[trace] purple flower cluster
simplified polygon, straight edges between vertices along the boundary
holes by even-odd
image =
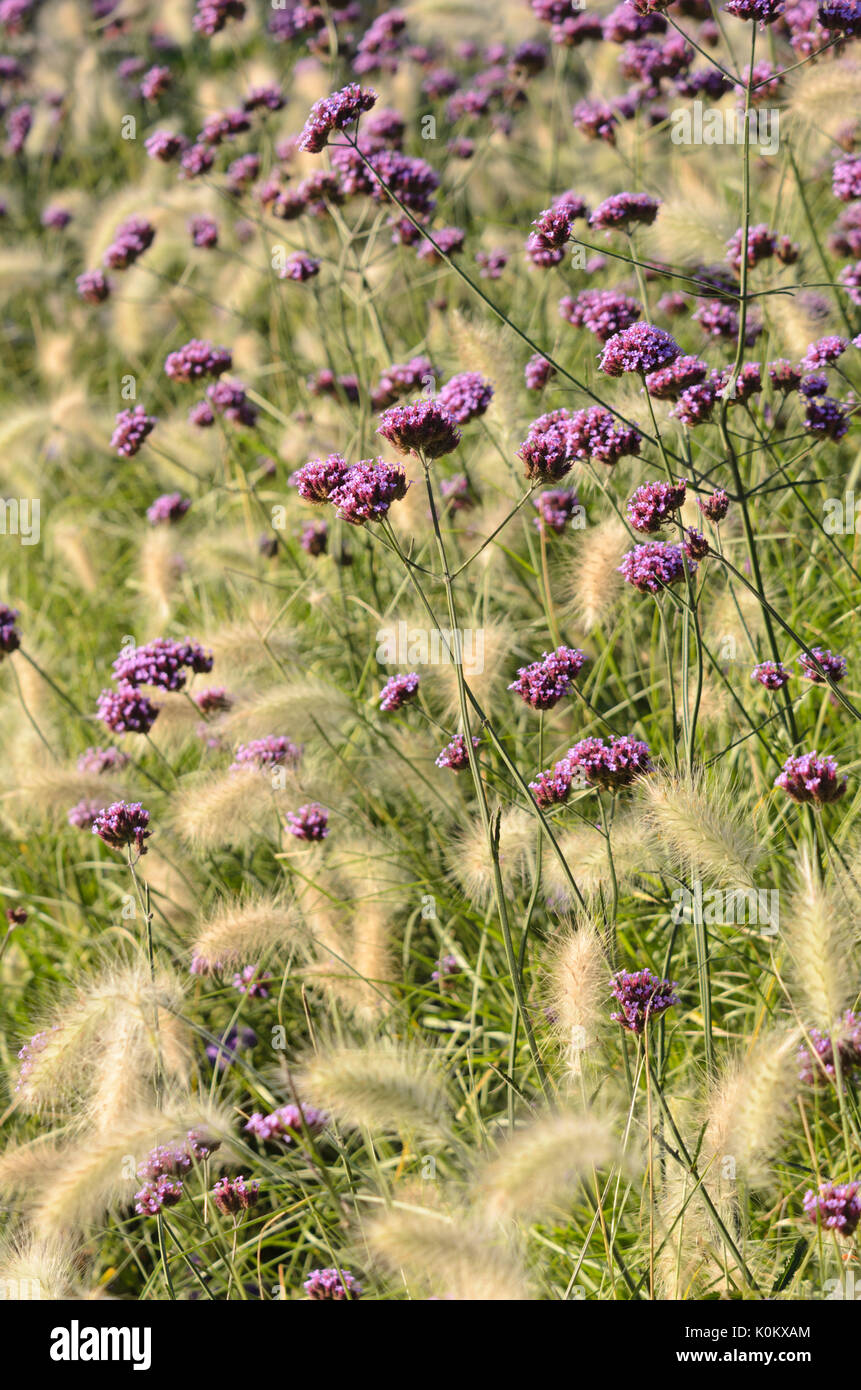
[[[619,376],[625,373],[635,372],[644,376],[671,362],[680,355],[681,350],[673,337],[668,332],[645,323],[636,323],[609,338],[605,344],[598,366],[601,371],[610,376]]]
[[[167,376],[176,381],[187,382],[210,376],[217,377],[232,367],[232,354],[227,348],[213,346],[209,341],[193,339],[167,356],[164,369]]]
[[[254,1135],[263,1142],[280,1141],[289,1146],[303,1136],[303,1118],[305,1129],[314,1137],[321,1133],[330,1120],[326,1113],[304,1104],[301,1108],[294,1104],[288,1104],[267,1115],[257,1112],[252,1115],[244,1127],[245,1131]]]
[[[276,766],[295,766],[301,758],[301,751],[288,737],[270,735],[263,738],[253,740],[246,744],[238,744],[230,770],[239,770],[249,765],[261,769],[270,769]]]
[[[782,771],[773,784],[783,789],[798,804],[812,803],[823,804],[837,801],[845,794],[848,780],[846,775],[840,776],[837,761],[833,756],[821,757],[814,750],[805,754],[790,756],[785,762]]]
[[[645,385],[649,395],[656,399],[676,401],[685,390],[704,381],[708,373],[708,365],[696,356],[680,356],[668,365],[648,374],[645,379]]]
[[[705,517],[714,524],[718,524],[726,515],[729,508],[729,495],[722,489],[717,489],[708,497],[703,499],[697,498],[697,506]]]
[[[861,1020],[852,1010],[847,1010],[831,1034],[822,1032],[814,1027],[810,1032],[810,1048],[805,1044],[800,1047],[797,1055],[800,1080],[808,1085],[823,1084],[826,1080],[837,1081],[837,1062],[844,1081],[861,1070]]]
[[[98,715],[108,728],[117,733],[134,732],[147,734],[156,720],[160,707],[156,705],[136,688],[126,683],[121,683],[116,691],[106,689],[101,692],[97,702]]]
[[[695,573],[697,567],[695,561],[687,559],[680,546],[661,542],[649,542],[635,547],[623,557],[619,570],[625,580],[640,592],[658,594],[662,588],[678,582],[684,577],[686,564],[690,575]]]
[[[76,278],[76,287],[79,297],[88,303],[95,305],[102,303],[108,298],[111,292],[110,282],[101,270],[93,270],[84,272]]]
[[[362,89],[357,83],[350,83],[340,90],[316,102],[309,113],[299,138],[298,148],[309,153],[318,153],[324,149],[333,131],[343,129],[358,120],[361,114],[370,110],[377,100],[377,94],[371,89]]]
[[[636,972],[619,971],[614,974],[611,980],[612,991],[620,1006],[620,1010],[610,1015],[612,1020],[621,1024],[625,1030],[641,1036],[648,1022],[679,1002],[677,982],[659,978],[647,968]]]
[[[147,518],[152,525],[173,523],[181,519],[187,512],[191,505],[191,499],[183,497],[179,492],[161,495],[151,504],[146,513]]]
[[[747,263],[749,268],[753,268],[761,261],[772,257],[777,253],[778,243],[776,235],[764,224],[757,224],[748,228],[747,237]],[[737,274],[741,271],[744,237],[744,228],[739,228],[727,243],[727,261]]]
[[[538,497],[533,499],[533,505],[539,513],[533,523],[539,531],[561,534],[579,511],[580,505],[577,493],[571,489],[549,489],[540,493]]]
[[[848,431],[849,425],[848,413],[845,406],[839,401],[827,396],[807,401],[803,423],[806,431],[836,441],[842,439]]]
[[[189,641],[177,642],[171,639],[160,638],[140,647],[124,648],[113,664],[113,671],[118,684],[156,686],[167,691],[183,690],[186,680],[186,668],[194,673],[209,673],[213,666],[213,656],[197,643]]]
[[[140,856],[148,852],[144,841],[153,833],[147,829],[150,817],[149,812],[139,803],[128,803],[120,801],[111,805],[99,813],[92,824],[92,833],[96,834],[111,848],[120,849],[134,844]]]
[[[398,710],[417,696],[420,680],[418,673],[395,674],[388,680],[380,693],[380,710],[386,712],[393,712]]]
[[[232,982],[234,989],[249,998],[258,998],[264,1000],[269,997],[268,985],[272,980],[271,974],[261,968],[259,964],[249,964],[234,974]]]
[[[766,661],[756,665],[751,672],[751,678],[770,690],[778,690],[785,686],[791,677],[791,673],[784,668],[781,663],[773,661]]]
[[[153,242],[155,235],[155,229],[147,219],[133,216],[121,224],[116,231],[115,238],[104,253],[103,262],[106,267],[113,269],[124,269],[133,264],[138,258]]]
[[[469,766],[470,760],[469,752],[463,735],[458,733],[440,753],[435,761],[436,765],[441,768],[448,768],[454,771],[460,771]],[[478,747],[480,741],[478,737],[472,736],[473,749]]]
[[[426,356],[418,356],[403,364],[393,364],[382,373],[378,382],[372,393],[371,402],[374,410],[383,410],[404,396],[435,380],[440,373]]]
[[[127,765],[130,761],[128,755],[115,747],[111,746],[106,748],[96,747],[89,747],[77,758],[77,769],[82,773],[101,775],[106,772],[118,771]]]
[[[478,373],[466,372],[453,377],[438,391],[436,399],[456,425],[462,425],[484,414],[490,405],[494,393],[492,385]]]
[[[0,603],[0,662],[7,655],[20,648],[20,634],[17,628],[16,623],[19,616],[19,611]]]
[[[117,414],[114,429],[110,443],[119,455],[128,458],[134,457],[139,451],[142,445],[157,424],[157,418],[146,414],[143,405],[139,404],[130,410],[126,409]]]
[[[687,483],[683,478],[678,484],[658,481],[639,486],[627,503],[627,514],[632,526],[635,530],[647,533],[653,533],[661,529],[671,516],[684,505]]]
[[[597,207],[588,219],[590,227],[605,230],[621,230],[628,231],[634,224],[651,225],[655,221],[661,201],[648,195],[624,192],[608,198]]]
[[[828,678],[834,682],[841,680],[847,673],[847,660],[843,656],[817,646],[810,649],[811,655],[804,653],[800,654],[797,661],[805,678],[816,684],[824,684]],[[822,668],[823,674],[816,668]]]
[[[547,710],[552,708],[568,693],[580,670],[587,660],[586,655],[582,651],[561,646],[551,653],[544,653],[542,659],[518,670],[517,679],[509,685],[507,689],[516,691],[524,701],[536,710]]]
[[[535,353],[529,360],[524,369],[524,378],[527,389],[536,391],[542,390],[549,380],[556,375],[556,370],[549,361],[540,354]]]
[[[598,405],[572,414],[562,409],[541,416],[531,423],[527,437],[517,454],[523,460],[527,477],[549,481],[557,481],[566,475],[577,460],[594,459],[610,467],[625,455],[638,455],[642,438],[635,429],[618,422],[609,411]]]
[[[361,1299],[362,1286],[348,1270],[332,1268],[314,1270],[304,1282],[303,1286],[309,1299],[314,1300],[344,1301]]]
[[[612,738],[607,744],[603,739],[592,737],[581,740],[570,748],[563,758],[551,770],[540,773],[536,781],[528,785],[539,807],[566,802],[572,789],[584,790],[593,787],[614,791],[632,784],[638,776],[646,775],[653,771],[649,745],[628,735]]]
[[[429,400],[406,406],[394,406],[383,412],[377,432],[385,438],[400,452],[406,454],[411,453],[434,459],[451,453],[460,442],[461,434],[448,410],[437,400]]]
[[[575,327],[585,327],[604,344],[613,336],[635,324],[641,318],[642,310],[637,301],[613,289],[600,290],[592,289],[583,291],[575,298],[564,296],[559,303],[560,315]]]
[[[253,1207],[259,1200],[259,1182],[255,1180],[247,1183],[243,1175],[232,1178],[224,1177],[216,1182],[212,1190],[213,1201],[218,1210],[225,1216],[234,1216]]]
[[[852,1181],[845,1184],[821,1183],[817,1191],[808,1190],[803,1199],[804,1210],[810,1221],[847,1238],[853,1235],[861,1218],[861,1182]]]
[[[224,29],[229,19],[241,20],[245,14],[245,0],[197,0],[196,9],[192,21],[193,29],[207,37],[211,37]]]
[[[328,811],[317,803],[310,803],[301,807],[295,812],[287,813],[287,826],[291,835],[298,839],[305,841],[321,841],[329,835],[328,816]]]

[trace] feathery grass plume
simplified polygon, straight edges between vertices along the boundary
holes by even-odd
[[[835,887],[823,883],[819,870],[807,847],[802,847],[798,857],[797,888],[790,901],[788,914],[783,923],[783,937],[790,961],[790,996],[806,1025],[829,1030],[857,995],[858,965],[856,951],[858,935],[858,917],[852,906]]]
[[[640,781],[642,801],[647,817],[668,861],[682,873],[689,872],[704,881],[730,886],[752,886],[754,869],[764,853],[764,830],[759,826],[752,809],[739,807],[739,789],[731,785],[727,776],[715,770],[699,769],[692,775],[662,771]]]
[[[40,248],[14,247],[5,245],[0,254],[0,288],[19,290],[26,286],[37,288],[54,279],[61,273],[60,261],[47,259]]]
[[[166,919],[173,928],[179,929],[195,916],[198,909],[201,890],[194,865],[183,859],[180,847],[165,834],[159,836],[158,843],[148,850],[146,869],[146,882],[150,892],[151,905],[157,915]]]
[[[229,684],[232,676],[240,682],[253,679],[259,672],[265,671],[274,679],[283,679],[284,670],[294,666],[298,656],[296,642],[287,624],[280,620],[280,612],[266,601],[256,599],[250,602],[245,619],[221,624],[206,636],[205,645],[213,650],[216,670]]]
[[[360,1020],[369,1021],[391,1006],[390,986],[395,977],[391,914],[381,905],[371,905],[357,909],[353,927],[352,963],[356,973],[355,987],[357,994],[355,1013]]]
[[[86,522],[79,522],[69,518],[56,521],[49,531],[49,541],[62,563],[71,574],[81,589],[88,594],[94,594],[99,586],[99,576],[94,561],[94,548],[85,544],[82,532],[86,532]]]
[[[204,851],[226,846],[253,846],[262,837],[275,841],[279,840],[285,807],[283,797],[274,792],[267,776],[260,770],[249,766],[226,772],[193,774],[182,779],[172,800],[170,811],[171,825],[182,840],[196,849]]]
[[[520,421],[517,406],[521,385],[521,380],[516,353],[512,351],[512,339],[510,330],[493,319],[468,316],[459,309],[453,309],[447,316],[444,322],[440,321],[439,348],[434,340],[430,348],[451,357],[452,353],[457,364],[447,375],[463,372],[478,372],[494,386],[494,396],[486,416],[492,429],[495,421],[499,421],[510,435],[517,431]]]
[[[562,1111],[535,1120],[511,1137],[478,1176],[476,1193],[490,1217],[534,1221],[570,1204],[576,1197],[582,1178],[589,1176],[595,1168],[607,1168],[622,1160],[622,1151],[609,1117],[590,1112]]]
[[[130,779],[111,773],[80,772],[75,768],[63,768],[55,764],[34,768],[31,761],[28,769],[22,775],[21,785],[15,789],[13,800],[16,814],[28,824],[48,816],[60,823],[65,823],[68,810],[82,799],[92,800],[102,806],[107,806],[130,796]]]
[[[174,1079],[186,1081],[191,1056],[185,1030],[177,1018],[183,1002],[183,989],[177,977],[162,967],[152,980],[148,963],[141,960],[111,968],[82,988],[48,1020],[36,1042],[27,1045],[18,1094],[22,1107],[35,1111],[83,1106],[94,1121],[109,1120],[126,1096],[137,1101],[153,1093],[160,1049],[165,1072]]]
[[[266,736],[276,730],[285,730],[296,740],[311,740],[322,732],[330,738],[344,738],[348,732],[352,708],[349,698],[335,686],[322,680],[305,679],[286,683],[281,682],[246,702],[238,704],[225,718],[222,728],[243,741]]]
[[[192,947],[193,955],[213,966],[218,965],[225,968],[247,962],[265,954],[289,952],[297,947],[303,939],[300,915],[294,905],[288,904],[280,894],[262,894],[255,896],[223,901],[210,916],[198,924]]]
[[[144,634],[147,638],[157,630],[161,632],[163,624],[171,611],[173,596],[182,570],[182,561],[178,553],[176,536],[170,527],[154,527],[143,533],[138,562],[141,592],[145,597],[148,610],[147,626]]]
[[[704,1201],[694,1178],[682,1166],[670,1162],[664,1174],[658,1209],[658,1233],[660,1244],[655,1260],[656,1285],[659,1296],[665,1300],[696,1299],[728,1288],[725,1271],[715,1251],[715,1233]]]
[[[370,1039],[357,1046],[330,1045],[309,1058],[303,1070],[299,1088],[343,1124],[352,1127],[366,1126],[373,1131],[402,1130],[435,1134],[446,1130],[449,1105],[445,1077],[434,1053],[429,1049],[382,1039]]]
[[[611,827],[611,843],[616,879],[620,892],[630,889],[644,874],[659,873],[662,863],[658,842],[641,815],[631,811],[616,816]],[[609,864],[607,840],[597,827],[585,823],[556,833],[559,847],[582,894],[588,898],[612,892],[612,877]],[[577,906],[577,898],[555,854],[545,854],[544,873],[548,895],[557,911],[571,911]]]
[[[720,196],[718,181],[710,174],[707,179],[695,166],[693,161],[686,160],[677,165],[676,187],[663,201],[658,218],[645,235],[648,256],[679,264],[722,262],[726,254],[726,242],[736,228],[727,201]],[[709,148],[709,159],[712,163],[721,156],[715,148]]]
[[[834,134],[846,120],[846,113],[861,107],[861,64],[856,57],[846,54],[837,61],[833,61],[821,67],[808,65],[787,76],[787,111],[794,126],[804,128],[823,137]]]
[[[456,838],[448,856],[451,872],[461,886],[469,902],[484,906],[494,895],[493,863],[484,829],[479,819],[473,818]],[[499,865],[503,886],[507,894],[512,894],[530,881],[534,873],[536,842],[536,822],[530,814],[520,807],[502,811],[499,823]]]
[[[392,910],[409,902],[415,890],[414,878],[408,866],[393,850],[385,837],[373,838],[369,836],[351,835],[339,837],[331,846],[329,865],[343,889],[343,895],[362,905],[375,901]]]
[[[137,1164],[156,1145],[183,1141],[189,1129],[203,1130],[229,1144],[232,1118],[226,1109],[190,1099],[184,1102],[173,1102],[162,1110],[147,1108],[116,1116],[112,1125],[99,1133],[83,1132],[57,1152],[58,1164],[28,1196],[31,1223],[35,1233],[50,1236],[85,1228],[102,1220],[110,1212],[130,1203],[139,1181],[135,1172]]]
[[[486,706],[500,691],[507,673],[518,654],[518,646],[510,624],[476,615],[461,614],[462,670],[466,682],[480,703]],[[457,666],[450,653],[456,651],[448,629],[444,629],[445,640],[440,639],[442,658],[440,664],[429,667],[425,683],[432,693],[441,698],[448,717],[457,718],[460,713]]]
[[[531,1298],[525,1266],[514,1245],[492,1235],[486,1224],[478,1222],[466,1212],[458,1211],[449,1217],[434,1211],[422,1212],[395,1208],[367,1225],[366,1236],[371,1253],[386,1267],[405,1278],[408,1284],[438,1291],[442,1297],[463,1301],[524,1301]]]
[[[757,640],[763,630],[763,610],[756,596],[738,584],[728,582],[721,590],[716,586],[713,600],[705,614],[703,634],[706,643],[720,666],[727,670],[727,663],[746,663],[749,657],[751,666],[756,662]],[[722,526],[728,525],[733,519],[731,514]]]
[[[606,621],[622,591],[623,581],[618,571],[618,566],[631,543],[628,531],[616,517],[611,517],[590,528],[578,536],[579,544],[572,564],[565,601],[565,614],[580,623],[585,632],[589,632]]]
[[[0,1249],[0,1301],[57,1301],[77,1297],[79,1279],[74,1245],[62,1236],[49,1239],[39,1238],[25,1228],[14,1234]]]
[[[546,970],[545,993],[560,1046],[563,1050],[569,1074],[579,1076],[587,1052],[596,1044],[600,1024],[606,1015],[610,971],[599,933],[594,924],[584,917],[580,917],[574,928],[565,927],[551,944]]]
[[[766,1185],[773,1176],[770,1166],[783,1134],[788,1112],[793,1104],[796,1088],[796,1051],[799,1039],[798,1031],[773,1028],[763,1033],[753,1044],[746,1055],[730,1060],[712,1089],[706,1112],[706,1124],[699,1166],[709,1190],[722,1198],[735,1195],[735,1174],[753,1186]]]

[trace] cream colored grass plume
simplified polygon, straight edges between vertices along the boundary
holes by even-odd
[[[611,842],[614,869],[619,891],[629,890],[645,875],[659,873],[663,865],[658,840],[641,813],[629,811],[616,816],[611,825]],[[582,823],[569,830],[557,830],[556,835],[560,849],[582,894],[588,898],[612,892],[612,879],[606,837],[594,825]],[[578,902],[556,855],[545,854],[543,870],[548,893],[566,911],[574,910]]]
[[[550,943],[543,984],[548,1008],[554,1021],[553,1025],[567,1070],[571,1076],[579,1076],[584,1063],[594,1059],[600,1026],[606,1015],[606,1002],[609,996],[610,968],[598,930],[591,921],[581,916],[573,926],[565,926]]]
[[[408,1209],[395,1205],[389,1212],[370,1223],[365,1231],[370,1251],[390,1272],[401,1275],[409,1286],[436,1291],[441,1297],[465,1301],[523,1301],[531,1297],[524,1263],[516,1248],[490,1232],[486,1224],[463,1211],[456,1211],[449,1216],[436,1211]]]
[[[75,1244],[61,1235],[55,1238],[39,1238],[24,1227],[6,1240],[0,1249],[0,1301],[57,1301],[81,1296],[79,1285],[78,1252]]]
[[[98,1133],[86,1131],[54,1150],[53,1165],[27,1186],[20,1197],[34,1231],[45,1238],[85,1229],[102,1220],[109,1212],[130,1204],[139,1181],[135,1172],[137,1165],[156,1145],[183,1141],[191,1128],[207,1132],[228,1145],[232,1128],[230,1115],[225,1109],[190,1100],[169,1105],[163,1109],[147,1108],[116,1115],[110,1128]],[[3,1163],[0,1159],[0,1188],[3,1183]]]
[[[142,960],[110,968],[78,990],[45,1021],[38,1043],[29,1045],[17,1097],[24,1109],[63,1111],[86,1115],[92,1125],[109,1124],[118,1110],[153,1098],[159,1065],[173,1081],[187,1081],[191,1057],[188,1032],[178,1017],[183,1007],[183,989],[176,975],[161,967],[152,980],[148,963]]]
[[[373,1131],[400,1131],[438,1134],[445,1131],[450,1109],[445,1076],[440,1063],[429,1049],[382,1039],[369,1039],[353,1046],[333,1044],[323,1047],[307,1060],[300,1074],[299,1087],[301,1093],[311,1096],[339,1122],[348,1127],[366,1127]]]
[[[606,1169],[621,1161],[623,1154],[610,1117],[586,1111],[562,1110],[528,1124],[503,1145],[497,1157],[489,1162],[479,1174],[475,1191],[489,1216],[532,1221],[568,1207],[576,1198],[583,1179],[590,1177],[595,1169]]]
[[[263,955],[284,955],[300,946],[306,938],[299,911],[278,892],[225,900],[207,917],[198,924],[191,949],[193,956],[204,961],[211,967],[229,968]]]
[[[782,938],[787,952],[790,996],[805,1026],[830,1030],[858,994],[858,967],[859,903],[846,898],[835,886],[825,884],[808,848],[803,846],[798,857],[797,884],[782,923]]]
[[[170,819],[175,833],[187,844],[198,850],[208,850],[230,845],[251,847],[262,838],[279,841],[283,818],[288,808],[283,793],[273,789],[266,773],[251,765],[234,771],[194,774],[183,778],[171,802]]]
[[[771,1163],[783,1136],[796,1091],[796,1054],[800,1036],[798,1031],[774,1028],[761,1034],[745,1055],[730,1060],[712,1089],[707,1105],[705,1134],[701,1153],[700,1170],[710,1169],[705,1181],[710,1189],[718,1187],[722,1178],[734,1192],[734,1173],[752,1185],[767,1185],[773,1176]],[[725,1160],[731,1160],[728,1179],[723,1168]]]
[[[448,854],[450,872],[462,888],[469,902],[484,906],[493,897],[494,887],[493,861],[484,828],[480,820],[474,817],[458,835]],[[536,821],[529,813],[519,808],[503,810],[499,822],[499,865],[503,886],[508,894],[529,882],[534,871],[536,847]]]
[[[224,732],[241,741],[263,737],[274,732],[286,731],[292,739],[300,741],[320,736],[320,731],[332,738],[344,738],[348,734],[352,708],[349,698],[328,682],[309,679],[279,682],[270,689],[239,703],[223,720]]]
[[[585,632],[590,632],[606,622],[621,595],[623,583],[618,567],[625,553],[633,544],[625,527],[617,518],[611,517],[579,534],[580,543],[574,556],[565,599],[565,613],[574,621],[579,622]]]
[[[717,771],[699,769],[692,775],[661,771],[640,780],[640,790],[647,821],[660,842],[667,861],[680,873],[728,887],[752,885],[754,872],[765,851],[765,830],[756,817],[752,808],[739,805],[739,791],[727,776]]]

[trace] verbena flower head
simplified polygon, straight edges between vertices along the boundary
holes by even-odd
[[[230,19],[240,20],[244,17],[246,8],[244,0],[197,0],[195,13],[192,19],[192,29],[209,38],[223,30]]]
[[[812,372],[824,367],[830,367],[836,363],[849,346],[849,341],[836,335],[828,335],[810,344],[805,355],[800,364],[801,368],[806,372]]]
[[[821,757],[814,750],[804,754],[790,756],[785,762],[782,771],[773,784],[781,788],[795,801],[800,804],[809,803],[825,804],[839,800],[846,792],[848,779],[846,775],[840,776],[837,761],[833,756]]]
[[[814,1224],[848,1238],[853,1235],[861,1218],[861,1182],[853,1181],[844,1184],[822,1183],[816,1191],[808,1190],[803,1199],[804,1210],[810,1221]]]
[[[329,836],[328,811],[317,803],[310,803],[301,807],[295,812],[287,813],[287,826],[291,835],[298,839],[305,841],[320,841]]]
[[[345,458],[339,454],[332,454],[324,458],[312,459],[293,474],[291,480],[304,500],[315,503],[323,503],[327,501],[334,490],[343,482],[350,467]]]
[[[835,163],[832,173],[832,187],[834,196],[844,202],[853,202],[861,197],[861,155],[853,154],[848,154]]]
[[[117,414],[113,433],[111,439],[111,446],[120,455],[127,458],[135,457],[142,445],[157,424],[157,418],[146,414],[143,405],[139,404],[131,409],[124,410]]]
[[[291,255],[286,259],[283,269],[279,272],[280,278],[286,278],[303,283],[320,273],[321,261],[302,252],[298,252]]]
[[[309,153],[318,153],[325,148],[333,131],[344,129],[358,120],[361,114],[370,110],[378,99],[374,89],[363,89],[356,83],[350,83],[343,88],[316,102],[309,113],[299,138],[298,148]]]
[[[485,414],[493,398],[493,386],[478,373],[466,372],[453,377],[438,391],[436,399],[456,425],[462,425]]]
[[[135,687],[126,683],[121,683],[117,690],[103,690],[98,698],[97,707],[99,718],[113,731],[119,733],[132,732],[148,734],[157,717],[160,707],[156,705]]]
[[[448,411],[438,400],[429,400],[406,406],[393,406],[383,413],[377,432],[385,438],[401,453],[421,455],[428,459],[434,459],[451,453],[460,442],[461,434]]]
[[[552,377],[556,375],[556,370],[549,361],[540,354],[536,353],[529,360],[524,369],[524,377],[527,390],[541,390]]]
[[[747,237],[747,267],[753,268],[761,261],[773,257],[776,253],[778,244],[776,235],[764,224],[757,224],[748,228]],[[737,273],[740,273],[742,263],[744,236],[744,228],[739,228],[727,243],[727,261]]]
[[[803,377],[802,369],[786,359],[779,359],[768,364],[768,375],[775,388],[785,393],[797,390]]]
[[[637,546],[625,555],[619,569],[625,581],[643,593],[657,594],[664,587],[678,582],[683,579],[686,565],[690,574],[696,573],[697,563],[687,559],[679,546],[661,542],[649,542]]]
[[[148,851],[144,841],[153,833],[147,829],[150,817],[149,812],[139,803],[128,803],[120,801],[109,806],[99,814],[93,822],[92,832],[112,848],[119,849],[135,844],[139,855],[143,855]]]
[[[685,389],[704,381],[708,373],[708,365],[696,356],[680,356],[668,365],[648,374],[645,379],[646,390],[653,398],[667,400],[677,400]]]
[[[671,362],[680,355],[681,349],[671,334],[645,323],[637,323],[611,337],[605,344],[599,363],[599,370],[612,377],[634,372],[644,376]]]
[[[807,401],[803,423],[805,430],[815,435],[820,435],[836,442],[843,438],[849,429],[849,421],[847,409],[841,402],[826,396]]]
[[[305,552],[314,557],[322,556],[327,552],[329,531],[328,524],[324,521],[309,521],[304,524],[300,536],[300,545]]]
[[[186,382],[210,376],[217,377],[232,367],[232,354],[228,349],[216,346],[205,340],[193,339],[166,357],[164,372],[173,380]]]
[[[362,460],[349,468],[339,483],[330,494],[328,499],[337,509],[338,516],[353,525],[379,521],[386,516],[393,502],[405,496],[409,485],[402,465],[389,463],[379,457],[375,460]]]
[[[217,1181],[212,1190],[213,1201],[220,1212],[227,1216],[235,1216],[241,1212],[251,1209],[259,1201],[259,1181],[255,1180],[248,1183],[242,1174],[234,1178],[224,1177]]]
[[[362,1286],[348,1270],[332,1268],[314,1270],[304,1282],[303,1286],[309,1299],[343,1301],[360,1299],[362,1294]]]
[[[237,770],[250,765],[262,769],[269,769],[276,766],[294,766],[300,761],[301,751],[288,737],[271,735],[238,745],[230,770]]]
[[[168,691],[177,691],[183,688],[186,682],[186,668],[196,673],[207,673],[212,670],[214,660],[211,652],[207,652],[197,643],[189,641],[177,642],[170,639],[160,638],[140,647],[124,648],[113,664],[113,671],[118,682],[134,686],[146,685],[159,687]]]
[[[553,708],[569,691],[580,670],[587,660],[586,655],[582,651],[561,646],[551,653],[544,653],[542,659],[518,670],[517,679],[509,685],[507,689],[516,691],[525,702],[535,709],[544,710]]]
[[[539,531],[561,534],[579,512],[580,505],[577,493],[572,489],[547,489],[533,499],[533,505],[539,514],[534,519],[534,524]]]
[[[810,649],[815,662],[807,653],[801,653],[797,659],[798,664],[804,677],[815,684],[824,684],[827,677],[834,681],[840,681],[847,673],[847,659],[843,656],[817,646]],[[824,670],[825,675],[821,674],[816,664]]]
[[[70,826],[79,829],[91,830],[95,821],[105,808],[101,802],[84,797],[67,811],[67,821]]]
[[[726,0],[723,9],[728,13],[740,19],[753,21],[759,23],[762,28],[771,24],[783,14],[785,7],[784,0]]]
[[[611,738],[607,743],[601,738],[592,737],[581,740],[569,749],[564,760],[572,774],[579,773],[580,779],[588,785],[614,790],[631,785],[638,778],[654,771],[649,744],[628,735]]]
[[[660,481],[645,484],[639,487],[628,501],[626,510],[632,527],[640,532],[651,533],[658,531],[676,511],[684,505],[687,485],[683,478],[676,484]]]
[[[620,1005],[620,1010],[611,1014],[611,1019],[621,1024],[623,1028],[637,1035],[642,1035],[648,1023],[679,1002],[677,982],[659,978],[647,968],[636,972],[617,971],[611,979],[612,992]]]
[[[19,616],[19,611],[0,603],[0,660],[20,648],[20,634],[17,627],[17,620]]]
[[[380,710],[386,712],[393,712],[398,710],[417,696],[421,677],[416,673],[407,673],[392,676],[387,682],[380,693]]]
[[[560,315],[575,327],[585,327],[603,343],[633,325],[641,318],[642,310],[638,302],[616,290],[595,290],[583,290],[576,298],[565,296],[559,302]]]
[[[837,1061],[839,1060],[841,1077],[848,1080],[861,1069],[861,1018],[848,1009],[830,1033],[824,1033],[814,1027],[810,1032],[810,1048],[806,1043],[798,1049],[799,1076],[801,1081],[809,1085],[818,1085],[837,1080]]]
[[[111,290],[110,282],[101,270],[94,270],[84,272],[76,278],[77,293],[85,302],[96,305],[102,303],[109,297]]]
[[[183,1183],[177,1178],[161,1177],[147,1184],[135,1194],[135,1211],[142,1215],[156,1215],[164,1209],[173,1207],[181,1200],[183,1193]]]
[[[651,225],[655,221],[661,201],[648,195],[624,192],[608,198],[595,209],[588,220],[590,227],[605,230],[628,230],[635,225]]]
[[[784,668],[781,663],[773,661],[766,661],[756,665],[751,672],[751,678],[770,690],[778,690],[787,684],[791,677],[791,673]]]
[[[253,1134],[263,1142],[279,1141],[288,1146],[303,1139],[303,1118],[305,1128],[313,1138],[321,1133],[329,1122],[329,1116],[324,1112],[306,1104],[302,1105],[301,1110],[296,1104],[288,1104],[267,1115],[257,1112],[252,1115],[244,1127],[246,1131]]]
[[[264,1000],[270,996],[267,986],[273,981],[270,973],[264,970],[257,964],[250,964],[243,967],[241,971],[235,973],[232,981],[234,989],[250,998],[258,998]]]
[[[187,512],[191,505],[191,500],[182,496],[182,494],[177,492],[161,495],[151,504],[146,513],[148,521],[153,525],[173,523],[181,519]]]
[[[729,508],[729,495],[722,489],[716,489],[708,498],[697,498],[697,506],[705,517],[714,524],[718,524],[726,515]]]
[[[458,733],[440,753],[435,761],[437,766],[441,768],[448,768],[454,771],[460,771],[469,766],[470,760],[469,752],[463,735]],[[473,748],[477,748],[480,741],[478,737],[472,736],[472,742]]]
[[[133,216],[120,225],[115,235],[115,239],[104,253],[103,262],[109,268],[124,269],[134,263],[137,259],[152,243],[155,237],[155,229],[147,219]]]
[[[115,747],[102,748],[98,747],[89,747],[77,758],[77,770],[83,773],[93,773],[100,775],[108,771],[114,772],[120,770],[128,764],[130,760],[127,754]]]

